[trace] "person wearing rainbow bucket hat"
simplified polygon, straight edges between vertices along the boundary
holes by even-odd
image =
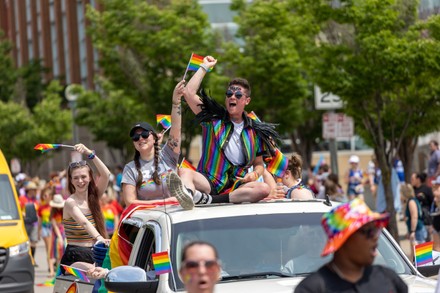
[[[378,265],[372,265],[377,252],[378,241],[382,228],[388,224],[389,214],[381,214],[371,211],[362,199],[356,198],[348,202],[340,205],[323,215],[321,223],[327,235],[328,240],[320,256],[326,256],[333,253],[333,257],[331,261],[323,266],[316,272],[305,278],[295,289],[295,293],[310,292],[316,293],[321,292],[373,292],[377,293],[384,292],[408,292],[407,286],[399,276],[391,269]]]

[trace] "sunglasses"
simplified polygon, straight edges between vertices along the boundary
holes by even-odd
[[[137,140],[138,142],[141,136],[143,139],[147,139],[149,136],[151,132],[149,131],[145,131],[145,130],[140,133],[136,133],[131,137],[133,141],[137,142]]]
[[[234,92],[231,90],[227,90],[226,93],[226,97],[229,98],[231,98],[235,93],[235,97],[238,99],[239,99],[243,96],[245,95],[239,90],[238,90]]]
[[[73,162],[69,164],[69,168],[72,169],[82,167],[87,165],[87,162],[84,160],[81,161]]]
[[[360,233],[364,235],[367,239],[371,239],[376,237],[379,236],[380,232],[381,232],[382,228],[375,226],[371,226],[369,227],[365,227],[358,230]]]
[[[216,260],[209,260],[205,261],[201,260],[203,261],[184,261],[183,263],[183,267],[188,270],[197,270],[202,264],[206,269],[207,270],[213,270],[219,266],[219,262]]]

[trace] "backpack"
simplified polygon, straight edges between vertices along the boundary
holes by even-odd
[[[28,203],[26,204],[25,205],[25,216],[24,218],[25,224],[32,224],[38,221],[37,210],[36,212],[35,204],[33,203]]]
[[[421,211],[422,209],[421,218],[422,220],[424,225],[432,225],[432,216],[431,216],[428,208],[422,206]]]

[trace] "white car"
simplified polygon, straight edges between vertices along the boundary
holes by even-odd
[[[222,278],[216,286],[216,292],[248,292],[259,293],[292,292],[299,282],[307,275],[315,271],[329,260],[331,256],[321,258],[320,254],[327,238],[320,224],[322,214],[338,204],[317,200],[311,201],[281,201],[246,204],[209,205],[195,208],[188,211],[176,206],[165,206],[153,209],[135,211],[130,219],[125,220],[122,228],[128,235],[127,240],[134,242],[128,266],[119,267],[110,271],[105,280],[105,285],[112,292],[177,292],[184,291],[184,287],[178,275],[182,249],[187,242],[201,240],[212,243],[217,248],[222,264]],[[387,231],[383,231],[379,240],[378,255],[374,262],[392,268],[409,285],[409,292],[434,292],[436,282],[421,275],[412,265],[403,252]],[[173,272],[155,276],[151,254],[169,250]]]

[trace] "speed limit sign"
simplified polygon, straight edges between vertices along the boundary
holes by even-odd
[[[337,96],[331,93],[322,93],[320,88],[319,87],[315,85],[314,87],[315,99],[315,108],[318,110],[324,110],[339,109],[343,107],[343,103],[340,97]]]

